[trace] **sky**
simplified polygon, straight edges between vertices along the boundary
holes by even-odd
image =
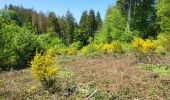
[[[37,11],[44,11],[42,12],[46,13],[50,11],[54,11],[55,12],[57,16],[61,16],[66,14],[67,10],[71,10],[70,11],[73,15],[77,21],[79,21],[83,11],[85,10],[90,11],[88,10],[92,9],[96,12],[99,11],[103,20],[105,17],[108,6],[113,5],[115,4],[116,0],[0,0],[0,8],[3,8],[5,4],[9,5],[10,4],[17,5],[21,5],[26,8],[33,8]]]

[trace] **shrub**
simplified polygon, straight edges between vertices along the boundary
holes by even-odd
[[[122,53],[123,51],[121,44],[117,42],[113,42],[110,44],[102,44],[94,46],[96,47],[95,51],[96,50],[101,53],[108,54],[118,53]]]
[[[64,55],[76,55],[78,51],[77,48],[73,48],[69,47],[71,48],[63,48],[55,49],[55,51],[57,54]]]
[[[134,41],[133,39],[132,44],[134,48],[137,52],[146,53],[151,53],[155,51],[157,47],[157,46],[154,40],[148,39],[144,40],[140,38],[134,38]]]
[[[144,40],[140,38],[134,38],[134,41],[133,39],[132,44],[135,49],[136,50],[142,52]]]
[[[57,51],[58,49],[65,48],[65,46],[62,42],[62,40],[58,37],[56,37],[54,33],[45,33],[47,34],[40,35],[38,38],[38,40],[43,48],[46,50],[49,50],[47,49],[52,48]]]
[[[147,53],[155,51],[157,47],[153,40],[147,39],[143,44],[143,50],[142,51],[143,53]]]
[[[158,46],[156,50],[156,53],[163,54],[164,54],[170,51],[170,35],[165,34],[161,34],[158,36],[158,40],[157,38],[156,43]]]
[[[31,60],[34,56],[36,52],[36,48],[37,50],[41,49],[41,48],[37,40],[37,36],[25,27],[24,27],[19,31],[21,32],[16,33],[14,38],[13,41],[13,46],[12,46],[14,54],[13,58],[15,58],[15,68],[18,69],[24,68],[27,67],[29,61],[31,61]]]
[[[28,61],[30,61],[33,57],[35,53],[36,49],[40,47],[38,41],[37,43],[37,38],[35,34],[29,29],[26,26],[20,27],[18,25],[11,21],[11,22],[5,19],[1,19],[0,17],[0,22],[1,22],[0,26],[1,26],[2,23],[2,27],[0,27],[0,45],[0,61],[1,69],[3,70],[7,70],[11,68],[11,67],[17,69],[21,69],[27,67]]]
[[[132,40],[132,45],[137,52],[140,52],[145,54],[147,53],[151,53],[164,54],[170,51],[170,40],[169,42],[170,36],[166,34],[160,34],[157,39],[157,40],[148,39],[144,40],[141,38],[134,38],[133,42]]]
[[[54,84],[56,80],[55,81],[55,77],[58,71],[57,60],[54,56],[52,50],[53,49],[49,49],[48,51],[43,54],[37,52],[34,58],[31,62],[31,67],[33,76],[42,83],[43,86],[47,89],[51,88],[56,84]]]
[[[70,48],[74,48],[78,50],[82,47],[82,46],[81,42],[73,42],[70,46]]]
[[[88,46],[86,46],[81,49],[81,53],[85,55],[89,53],[90,48],[89,44]]]
[[[67,50],[67,54],[70,55],[76,55],[78,51],[76,48],[68,48]]]
[[[110,44],[94,44],[86,46],[81,49],[81,51],[84,55],[89,54],[95,53],[96,55],[96,53],[99,54],[108,54],[119,53],[123,53],[123,51],[121,43],[117,42],[113,42]]]

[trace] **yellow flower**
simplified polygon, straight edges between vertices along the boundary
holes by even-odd
[[[35,86],[30,86],[32,87],[29,87],[25,90],[29,93],[31,93],[37,90],[37,87]]]
[[[89,47],[87,46],[86,46],[82,48],[81,51],[85,56],[88,52]]]
[[[42,82],[42,81],[51,80],[53,77],[54,76],[57,74],[58,70],[57,65],[56,67],[58,60],[54,57],[53,52],[50,48],[48,51],[47,49],[47,52],[42,55],[42,54],[37,52],[34,58],[31,62],[32,75],[37,79]]]
[[[78,51],[76,48],[70,48],[68,49],[67,50],[67,54],[72,55],[76,55]]]
[[[154,40],[148,39],[144,40],[140,38],[135,38],[132,43],[133,47],[139,52],[146,53],[150,53],[155,51],[157,47],[157,46]]]

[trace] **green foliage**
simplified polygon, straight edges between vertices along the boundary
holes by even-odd
[[[88,16],[88,12],[87,11],[83,11],[80,21],[79,25],[81,33],[83,37],[82,43],[83,41],[83,45],[87,45],[88,43],[87,42],[89,35],[89,29]]]
[[[0,30],[2,38],[1,39],[1,53],[0,51],[1,66],[5,66],[4,67],[3,69],[7,69],[11,67],[16,68],[18,69],[27,67],[27,62],[31,60],[34,54],[36,49],[39,48],[39,45],[36,39],[36,37],[32,31],[27,29],[24,25],[24,27],[20,27],[13,22],[12,21],[7,23],[1,23],[3,24],[1,25],[6,27],[2,27]],[[4,19],[0,20],[3,22]]]
[[[124,34],[120,37],[120,41],[127,42],[125,43],[129,43],[133,40],[134,34],[133,36],[133,32],[131,32],[128,28],[127,26],[125,29],[125,30]]]
[[[13,65],[13,59],[11,59],[16,57],[13,57],[14,55],[12,47],[13,46],[12,42],[13,43],[14,34],[11,33],[16,32],[18,32],[19,28],[16,24],[8,22],[10,20],[7,20],[3,18],[1,18],[1,24],[0,26],[2,26],[0,30],[0,34],[1,32],[0,37],[1,37],[0,44],[0,52],[1,50],[0,55],[0,61],[1,67],[5,66],[7,67],[11,67],[12,63]],[[7,68],[3,68],[1,69],[5,69]]]
[[[116,6],[126,18],[128,26],[131,31],[137,31],[141,33],[139,35],[143,38],[147,38],[151,36],[152,37],[156,37],[157,34],[156,34],[158,27],[156,23],[156,17],[157,19],[156,12],[156,0],[142,0],[144,1],[136,0],[131,0],[133,1],[125,0],[117,0],[117,4]]]
[[[58,18],[59,20],[58,19],[60,28],[60,33],[59,37],[62,39],[63,43],[67,46],[68,46],[73,42],[78,40],[74,40],[79,38],[77,38],[80,34],[79,33],[77,34],[78,31],[77,30],[75,19],[70,11],[67,11],[66,15],[64,16],[62,16]]]
[[[169,32],[170,30],[170,11],[169,7],[170,5],[170,1],[168,0],[159,0],[158,3],[158,8],[157,6],[158,9],[157,14],[160,19],[159,18],[159,22],[161,29],[162,32]]]
[[[157,38],[156,43],[158,47],[157,47],[156,51],[158,54],[162,54],[169,53],[170,51],[170,35],[168,34],[160,34]]]
[[[90,28],[89,31],[89,37],[94,37],[94,35],[97,29],[97,23],[94,10],[90,10],[88,18],[89,28]]]
[[[121,40],[121,36],[123,36],[125,32],[126,24],[126,20],[125,18],[121,13],[118,8],[117,8],[113,6],[114,7],[110,7],[107,12],[106,18],[104,22],[103,26],[100,32],[95,36],[95,41],[93,42],[98,43],[109,43],[110,41],[110,44],[112,40]],[[116,20],[119,19],[119,21]]]
[[[75,25],[75,19],[70,11],[68,10],[66,14],[66,20],[67,24],[66,27],[67,25],[66,30],[68,36],[67,41],[68,39],[68,43],[65,44],[68,45],[72,43],[74,39],[74,35]]]
[[[157,65],[153,64],[144,64],[144,69],[151,71],[155,73],[157,73],[161,75],[169,75],[170,73],[170,66],[162,66],[158,64]]]
[[[107,43],[111,43],[113,39],[112,40],[111,33],[107,32],[108,33],[98,32],[99,33],[95,34],[95,37],[93,42],[96,44],[102,44]]]
[[[102,100],[107,99],[108,100],[112,100],[114,98],[108,93],[102,92],[98,91],[100,92],[95,93],[93,97],[94,97],[94,99],[98,100]]]
[[[5,18],[11,20],[15,21],[18,25],[21,25],[21,21],[20,21],[19,17],[15,11],[11,10],[0,10],[0,16]]]
[[[48,51],[43,54],[37,52],[34,58],[31,62],[31,67],[33,76],[42,83],[43,86],[47,89],[53,88],[55,84],[56,79],[55,81],[55,79],[58,72],[58,67],[57,62],[59,61],[55,58],[57,57],[54,57],[52,49],[49,49]]]
[[[103,23],[101,17],[100,13],[98,12],[97,11],[96,19],[97,25],[97,29],[100,30],[100,28],[101,28]]]
[[[56,50],[58,49],[65,48],[65,45],[63,44],[61,39],[58,38],[60,37],[56,37],[55,34],[56,33],[47,33],[45,34],[39,35],[38,40],[41,46],[42,47],[46,50],[50,48],[52,48]]]
[[[170,96],[166,99],[170,100]]]
[[[54,12],[50,12],[48,16],[48,32],[52,32],[59,33],[60,31],[60,29],[59,25],[58,20]],[[57,37],[57,34],[56,35]]]
[[[75,42],[71,44],[70,47],[71,48],[76,48],[78,51],[82,46],[81,42]]]
[[[25,67],[27,66],[27,62],[31,60],[33,57],[36,50],[36,49],[40,49],[39,44],[37,40],[37,37],[33,34],[35,33],[31,33],[31,31],[24,27],[19,31],[21,32],[17,33],[16,33],[14,38],[13,45],[13,50],[15,53],[16,58],[18,59],[16,59],[17,65],[16,63],[17,68],[18,68],[22,67],[21,68],[25,66]]]
[[[79,42],[83,43],[83,34],[81,32],[80,28],[75,28],[74,33],[74,39],[73,44],[75,42]]]

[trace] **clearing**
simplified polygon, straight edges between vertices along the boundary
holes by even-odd
[[[68,100],[83,99],[89,96],[93,92],[96,90],[98,91],[90,98],[100,100],[107,99],[114,99],[118,100],[123,99],[123,100],[130,99],[143,99],[147,100],[154,99],[165,99],[169,98],[170,94],[170,74],[168,72],[170,68],[170,56],[152,57],[144,57],[142,59],[130,54],[128,55],[101,56],[84,57],[74,56],[68,56],[60,57],[61,61],[60,66],[61,71],[59,73],[59,87],[61,88],[61,92],[57,92],[54,94],[50,94],[45,91],[41,90],[41,84],[31,76],[31,72],[29,68],[24,70],[16,71],[5,72],[0,74],[0,98],[5,99],[14,99],[16,100],[20,98],[25,99],[50,99],[54,100],[59,99]],[[154,65],[159,64],[159,67],[166,66],[165,70],[167,73],[162,75],[161,73],[152,71],[153,70],[148,70],[144,67],[147,62],[147,67],[151,63]],[[148,62],[151,58],[152,62]]]

